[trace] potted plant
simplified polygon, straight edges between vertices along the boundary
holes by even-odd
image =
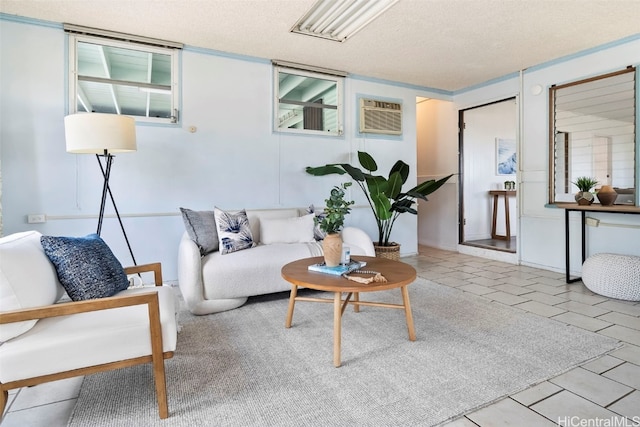
[[[400,214],[405,213],[417,214],[417,210],[413,206],[417,199],[427,200],[426,196],[434,192],[444,184],[453,174],[447,176],[438,180],[428,180],[406,191],[401,190],[408,177],[409,173],[409,165],[400,160],[395,163],[389,173],[388,177],[372,174],[378,170],[377,163],[369,153],[358,151],[358,157],[359,163],[365,171],[346,163],[329,164],[318,167],[307,167],[306,172],[315,176],[322,176],[332,174],[349,174],[362,190],[368,202],[375,219],[378,230],[378,240],[374,245],[378,256],[395,259],[399,259],[399,244],[389,241],[394,223]]]
[[[340,264],[342,252],[342,241],[340,233],[344,225],[344,221],[345,217],[351,210],[350,206],[354,204],[354,201],[348,201],[344,200],[345,190],[353,184],[347,181],[339,186],[334,186],[331,191],[329,199],[325,199],[325,207],[322,219],[314,218],[318,223],[321,230],[326,233],[323,243],[323,251],[326,265],[332,267]]]
[[[575,182],[571,182],[579,188],[579,192],[575,194],[575,198],[576,202],[580,205],[591,205],[594,200],[594,195],[590,191],[598,182],[595,178],[584,176],[582,176],[577,178]]]

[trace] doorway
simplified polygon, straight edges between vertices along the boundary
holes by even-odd
[[[518,112],[517,101],[514,97],[466,109],[459,111],[459,157],[461,177],[459,184],[460,203],[459,216],[459,244],[504,252],[516,253],[517,245],[517,220],[518,216],[516,198],[517,134]]]

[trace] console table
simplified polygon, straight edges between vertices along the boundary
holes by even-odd
[[[517,195],[515,190],[490,190],[489,193],[493,198],[493,207],[492,222],[491,235],[492,239],[506,240],[509,241],[511,237],[510,228],[510,223],[509,202],[508,197]],[[498,204],[498,200],[500,196],[504,196],[504,204],[506,227],[506,235],[498,235],[496,232],[497,214]]]
[[[586,259],[586,242],[585,219],[585,212],[592,212],[613,213],[630,214],[640,214],[640,207],[629,205],[619,205],[603,206],[599,204],[585,205],[579,205],[576,203],[555,203],[555,207],[565,209],[565,254],[566,276],[566,283],[572,283],[581,280],[581,277],[570,278],[570,242],[569,219],[569,212],[573,211],[580,212],[581,220],[581,240],[582,264]]]

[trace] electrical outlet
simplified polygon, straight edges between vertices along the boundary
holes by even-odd
[[[29,214],[27,219],[29,224],[40,223],[45,223],[46,221],[46,215],[44,214]]]
[[[600,220],[595,218],[587,217],[585,220],[586,225],[594,227],[598,227]]]

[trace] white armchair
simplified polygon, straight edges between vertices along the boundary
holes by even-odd
[[[177,339],[174,291],[167,287],[163,287],[160,263],[124,268],[127,275],[150,271],[154,273],[156,287],[127,289],[111,297],[55,304],[64,291],[57,278],[55,269],[40,246],[40,233],[31,231],[0,238],[0,342],[0,414],[4,411],[8,396],[8,390],[81,375],[122,368],[144,363],[152,363],[160,418],[168,418],[168,412],[164,359],[173,357]]]

